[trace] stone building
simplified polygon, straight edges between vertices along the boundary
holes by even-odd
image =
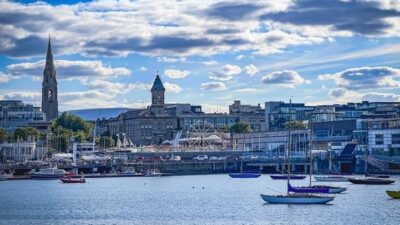
[[[49,121],[57,117],[58,115],[58,95],[57,84],[56,73],[54,65],[50,39],[49,37],[48,46],[46,60],[45,68],[43,73],[42,92],[42,110],[46,115],[46,120]]]
[[[166,140],[172,140],[177,131],[178,123],[178,119],[176,116],[168,114],[166,110],[165,99],[165,89],[158,74],[157,75],[151,89],[151,105],[146,109],[134,109],[118,115],[117,117],[106,120],[99,121],[100,131],[109,131],[111,135],[122,133],[126,133],[129,138],[135,145],[139,146],[143,145],[160,144]]]

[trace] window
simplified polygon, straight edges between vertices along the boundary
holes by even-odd
[[[375,144],[378,145],[383,145],[384,143],[384,139],[383,134],[376,134],[375,137]]]
[[[398,134],[392,134],[392,144],[400,144],[400,133]]]

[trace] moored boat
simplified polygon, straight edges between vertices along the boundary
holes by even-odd
[[[350,180],[348,181],[354,184],[375,185],[386,185],[391,184],[395,182],[395,180],[383,178],[369,177],[365,177],[367,178],[351,178],[347,179]]]
[[[66,177],[60,178],[61,182],[64,183],[86,183],[86,181],[84,177],[83,176],[80,178]]]
[[[288,179],[288,175],[287,174],[284,174],[280,175],[270,175],[271,178],[275,180],[286,180]],[[292,176],[291,174],[289,178],[293,180],[301,180],[307,177],[304,175],[297,175],[293,174]]]
[[[308,187],[293,187],[289,184],[288,183],[288,188],[289,192],[300,193],[329,193],[329,188],[325,187],[316,187],[312,186]]]
[[[314,176],[314,179],[319,182],[346,182],[350,181],[347,179],[350,177],[340,176]]]
[[[242,172],[240,173],[229,173],[229,176],[232,178],[257,178],[261,176],[261,174],[259,173],[246,172]]]
[[[391,198],[396,199],[400,199],[400,191],[393,191],[387,190],[386,192]]]
[[[329,202],[334,200],[335,196],[333,195],[310,194],[308,193],[291,193],[293,189],[290,183],[291,174],[290,173],[291,168],[290,165],[290,153],[291,149],[288,147],[286,156],[287,162],[287,174],[286,178],[287,182],[287,195],[267,195],[261,194],[262,199],[267,203],[276,204],[325,204]],[[288,136],[288,146],[291,146],[291,128],[289,125]],[[289,112],[291,111],[291,99],[290,101]],[[306,177],[304,176],[303,180]]]
[[[302,193],[300,194],[276,195],[267,195],[261,194],[262,199],[266,202],[270,203],[271,204],[325,204],[334,200],[335,196],[328,195],[312,194]]]
[[[66,175],[66,171],[62,169],[54,168],[43,168],[45,169],[41,169],[37,172],[35,172],[29,176],[33,179],[58,179],[63,177]]]
[[[330,186],[326,185],[314,185],[311,187],[316,188],[328,188],[329,190],[328,194],[329,193],[332,194],[336,194],[341,193],[347,190],[347,188],[345,187]]]

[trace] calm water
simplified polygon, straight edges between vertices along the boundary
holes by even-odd
[[[400,201],[390,199],[385,193],[385,189],[400,189],[400,181],[398,177],[396,184],[385,186],[374,186],[354,185],[346,183],[337,183],[338,185],[347,186],[348,190],[346,194],[339,194],[331,205],[276,205],[264,204],[259,193],[274,193],[274,190],[284,190],[286,181],[273,181],[266,174],[257,179],[233,179],[225,175],[205,175],[203,176],[185,176],[142,178],[123,178],[89,179],[87,184],[62,184],[57,181],[14,181],[0,182],[0,224],[361,224],[400,224]],[[306,185],[308,181],[292,181],[296,185]]]

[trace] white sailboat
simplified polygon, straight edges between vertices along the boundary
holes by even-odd
[[[287,155],[286,153],[288,163],[288,167],[287,172],[288,172],[287,181],[287,191],[286,195],[271,195],[261,194],[261,197],[265,202],[273,204],[325,204],[334,200],[335,196],[333,195],[307,194],[309,193],[290,193],[289,189],[290,185],[290,162],[291,140],[291,126],[289,122],[289,127],[288,136],[289,134],[288,142]],[[290,101],[289,114],[291,111],[291,99]]]

